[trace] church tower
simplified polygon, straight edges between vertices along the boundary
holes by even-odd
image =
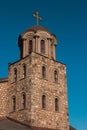
[[[9,64],[9,71],[8,82],[9,86],[8,91],[8,116],[15,119],[26,123],[30,125],[31,126],[39,128],[43,128],[48,129],[46,128],[61,130],[69,130],[68,117],[68,108],[67,99],[66,78],[66,65],[56,61],[56,55],[55,48],[57,44],[57,40],[55,35],[52,34],[49,30],[44,27],[36,25],[36,26],[31,27],[24,32],[24,33],[19,36],[18,40],[18,44],[20,51],[20,59],[17,61],[13,63]]]

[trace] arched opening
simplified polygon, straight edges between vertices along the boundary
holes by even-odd
[[[26,64],[24,64],[23,67],[23,78],[26,78]]]
[[[46,96],[44,95],[42,95],[42,109],[45,109],[46,107]]]
[[[24,92],[22,95],[22,108],[25,109],[26,107],[26,94]]]
[[[42,78],[45,79],[46,79],[46,67],[44,66],[42,66]]]
[[[29,52],[30,54],[33,50],[33,41],[31,40],[29,40]]]
[[[41,53],[45,54],[45,41],[43,40],[41,40]]]
[[[17,81],[17,70],[18,69],[14,68],[14,80]]]
[[[55,98],[55,111],[59,111],[59,109],[58,98]]]
[[[13,96],[12,99],[12,104],[13,112],[17,111],[16,110],[16,96]]]
[[[58,73],[56,69],[54,72],[54,82],[57,83],[58,81]]]

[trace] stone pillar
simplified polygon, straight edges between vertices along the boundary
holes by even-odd
[[[51,48],[50,44],[50,40],[51,39],[47,38],[48,44],[48,56],[50,59],[51,55],[51,49],[50,46]]]
[[[26,39],[24,39],[23,42],[23,57],[27,56],[26,55]]]
[[[50,39],[50,58],[53,59],[54,59],[54,53],[53,50],[54,52],[53,47],[53,41],[54,40]]]
[[[39,38],[38,39],[38,53],[41,53],[41,42]]]
[[[39,39],[38,41],[39,36],[36,36],[36,52],[39,53],[39,49],[38,51],[39,45]]]
[[[53,45],[53,58],[56,59],[55,50],[55,45]]]
[[[33,39],[33,52],[36,52],[36,36],[34,36]]]
[[[29,54],[29,40],[28,42],[25,38],[25,56]]]
[[[48,42],[49,41],[45,40],[45,54],[48,58]]]

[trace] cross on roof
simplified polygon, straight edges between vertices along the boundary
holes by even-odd
[[[39,16],[39,11],[35,11],[37,12],[33,13],[33,17],[37,18],[36,19],[36,25],[38,25],[38,21],[43,19],[42,18],[42,17]]]

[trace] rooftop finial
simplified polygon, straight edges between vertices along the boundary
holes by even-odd
[[[39,11],[35,11],[37,12],[33,13],[33,17],[37,18],[36,19],[36,25],[38,25],[38,21],[43,19],[42,18],[42,17],[39,16]]]

